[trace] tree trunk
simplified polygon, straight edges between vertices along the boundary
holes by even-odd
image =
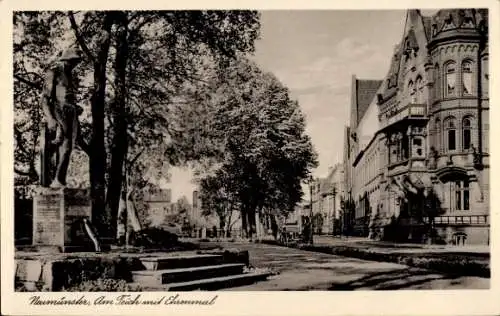
[[[223,237],[230,237],[230,232],[232,216],[232,204],[230,204],[230,205],[227,212],[226,224],[224,228],[223,227],[224,231]]]
[[[126,195],[126,205],[128,221],[130,224],[130,226],[134,232],[137,232],[142,230],[142,226],[139,219],[135,205],[134,200],[133,193],[134,195],[134,190],[131,188],[129,172],[128,173],[127,171],[125,181],[126,179],[126,190],[127,188]]]
[[[253,238],[256,231],[256,220],[255,222],[256,216],[256,211],[255,207],[251,207],[248,212],[247,214],[248,218],[248,222],[250,223],[249,228],[250,226],[249,233],[251,238]]]
[[[256,237],[259,241],[262,237],[262,228],[260,224],[260,212],[258,209],[255,213],[255,218],[254,218],[256,225],[255,223],[256,231]]]
[[[243,206],[241,210],[242,226],[242,228],[244,235],[245,238],[248,238],[248,227],[247,214],[247,210],[245,206]]]
[[[125,181],[122,186],[122,190],[120,193],[120,197],[117,218],[117,240],[119,245],[123,245],[126,241],[127,227],[128,222],[127,209],[127,191]]]
[[[101,34],[101,38],[98,44],[99,50],[94,67],[94,89],[91,101],[92,123],[92,135],[90,143],[90,155],[89,159],[92,206],[92,220],[96,227],[101,237],[115,238],[110,229],[111,217],[105,210],[105,184],[106,156],[104,138],[105,95],[106,85],[106,67],[110,44],[111,31],[113,20],[111,13],[106,13]]]
[[[228,238],[231,236],[231,224],[230,219],[226,224],[224,235],[227,239]]]
[[[127,17],[125,12],[118,12],[115,20],[117,24],[116,37],[116,56],[114,68],[115,68],[115,93],[111,108],[113,124],[113,136],[111,144],[111,163],[109,171],[109,181],[106,196],[106,213],[111,215],[111,223],[117,223],[117,216],[123,179],[123,168],[128,146],[127,127],[127,120],[126,97],[127,93],[126,84],[126,67],[128,56],[127,31]],[[111,225],[110,229],[114,233],[117,226]]]
[[[226,224],[226,220],[225,215],[219,217],[219,225],[218,229],[222,231],[223,232],[225,228]]]

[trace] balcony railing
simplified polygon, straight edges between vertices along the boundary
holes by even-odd
[[[397,110],[392,113],[386,113],[386,117],[385,121],[383,116],[382,118],[382,127],[386,127],[404,119],[413,118],[423,118],[427,115],[426,110],[426,104],[416,104],[410,103],[404,107],[399,110]]]
[[[450,224],[454,225],[469,224],[489,224],[488,219],[489,215],[449,215],[445,216],[439,216],[434,218],[434,224]],[[426,224],[430,220],[426,217],[422,219]]]

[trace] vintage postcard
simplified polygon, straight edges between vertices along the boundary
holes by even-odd
[[[398,1],[337,3],[272,1],[163,3],[159,1],[65,3],[65,1],[0,1],[2,41],[1,60],[1,168],[2,312],[7,315],[97,314],[220,315],[491,315],[500,313],[497,266],[498,218],[494,161],[498,91],[499,1]]]

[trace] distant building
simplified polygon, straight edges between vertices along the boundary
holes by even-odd
[[[315,228],[314,231],[316,233],[327,233],[327,231],[322,231],[324,230],[323,225],[323,220],[326,216],[326,211],[323,206],[324,204],[323,193],[325,190],[325,178],[315,178],[310,185],[310,193],[312,193],[311,197],[312,205],[308,208],[312,207],[312,212],[314,223],[313,223]]]
[[[402,40],[395,48],[387,76],[381,81],[352,79],[351,120],[345,139],[348,150],[344,152],[345,180],[346,189],[344,200],[353,202],[353,207],[345,210],[345,225],[351,228],[351,233],[372,238],[400,241],[423,241],[431,237],[436,241],[452,244],[489,244],[489,170],[488,19],[488,11],[484,9],[449,9],[438,11],[434,16],[423,16],[419,10],[408,10]],[[429,236],[433,230],[437,236]]]
[[[175,211],[173,208],[171,197],[171,189],[158,189],[145,192],[144,197],[144,201],[147,205],[148,208],[147,213],[148,214],[147,219],[151,226],[162,227],[168,224],[170,217]]]
[[[316,215],[316,218],[321,217],[321,223],[315,222],[316,228],[315,232],[323,234],[333,234],[336,221],[340,220],[341,198],[344,194],[344,165],[340,163],[329,169],[327,176],[323,178],[316,178],[312,185],[312,200],[313,216]],[[316,226],[321,225],[321,228]]]
[[[332,233],[336,235],[340,233],[341,223],[340,224],[341,216],[341,209],[342,205],[341,202],[342,198],[345,194],[345,187],[344,180],[345,176],[344,171],[344,164],[338,163],[332,168],[330,168],[329,173],[327,177],[327,182],[329,186],[329,189],[326,195],[328,210],[327,222],[328,228],[328,233]]]
[[[201,225],[202,217],[201,200],[199,196],[199,192],[195,190],[192,195],[192,207],[191,212],[189,215],[189,220],[192,225],[200,226]]]

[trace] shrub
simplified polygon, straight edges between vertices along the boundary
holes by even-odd
[[[124,280],[108,279],[100,278],[96,280],[87,280],[63,290],[65,291],[72,292],[119,292],[136,291],[140,291],[143,289],[139,286],[133,286],[129,284]]]
[[[133,246],[148,248],[155,248],[166,249],[178,246],[179,243],[177,235],[166,230],[161,228],[153,227],[149,227],[137,232],[135,232],[132,241]]]

